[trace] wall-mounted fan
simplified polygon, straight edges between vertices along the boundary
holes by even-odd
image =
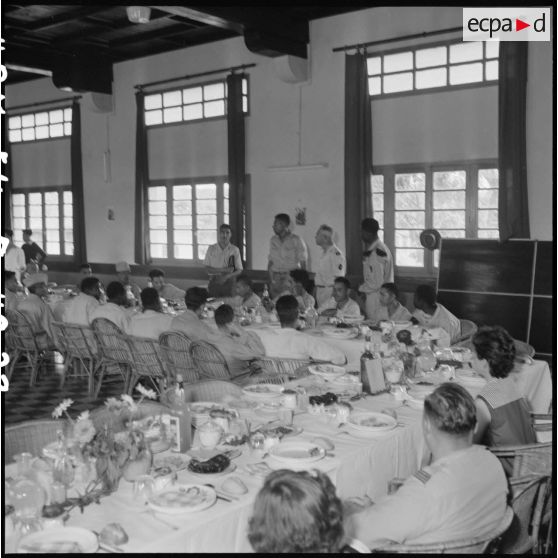
[[[432,251],[436,249],[440,249],[441,243],[441,236],[439,232],[435,229],[427,229],[422,231],[420,235],[420,241],[421,245],[427,249]]]

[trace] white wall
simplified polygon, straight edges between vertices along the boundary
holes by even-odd
[[[276,76],[272,59],[254,54],[247,50],[241,37],[114,65],[113,114],[96,114],[85,101],[82,115],[86,224],[88,259],[93,262],[134,261],[135,84],[255,62],[257,67],[248,70],[250,82],[250,116],[246,118],[247,170],[251,174],[252,193],[251,229],[253,268],[265,269],[273,214],[287,212],[294,218],[294,207],[307,207],[307,225],[294,230],[308,242],[311,261],[319,255],[313,236],[320,223],[329,223],[338,233],[339,245],[344,248],[343,164],[344,154],[344,53],[331,51],[334,47],[462,25],[462,9],[448,7],[381,7],[314,21],[311,25],[310,80],[303,84],[284,83]],[[427,96],[417,110],[417,99],[409,96],[402,102],[406,109],[394,111],[394,99],[374,101],[374,164],[394,163],[394,153],[403,152],[408,162],[432,161],[433,149],[442,150],[445,160],[497,156],[495,95],[496,87],[485,87],[452,94],[440,93]],[[530,50],[528,98],[528,169],[533,237],[552,238],[551,127],[551,46],[539,43]],[[150,130],[150,164],[152,177],[163,178],[171,167],[178,173],[195,176],[225,173],[223,137],[215,138],[211,130],[224,126],[222,122],[206,123],[202,134],[193,124],[191,145],[177,146],[157,142],[159,131]],[[56,90],[47,78],[6,88],[6,107],[65,96]],[[326,163],[328,168],[270,173],[269,166]],[[451,143],[440,132],[439,121],[450,119],[457,131]],[[103,172],[103,152],[110,148],[112,182],[105,184]],[[106,218],[107,207],[114,207],[116,220],[109,222]],[[477,118],[481,126],[472,134],[476,126],[462,127],[473,118]]]

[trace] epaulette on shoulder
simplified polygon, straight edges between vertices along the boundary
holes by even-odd
[[[387,253],[379,248],[376,249],[376,254],[382,257],[387,257]]]
[[[335,254],[336,256],[340,256],[342,254],[338,251],[336,251]]]
[[[416,478],[423,484],[425,484],[430,480],[431,476],[430,474],[422,469],[421,469],[415,473],[414,476]]]

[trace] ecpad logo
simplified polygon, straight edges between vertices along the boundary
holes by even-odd
[[[463,8],[463,41],[484,41],[488,40],[511,41],[550,41],[550,31],[551,21],[550,8],[538,8],[517,7],[513,8]]]

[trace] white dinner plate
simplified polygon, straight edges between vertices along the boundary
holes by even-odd
[[[340,339],[352,339],[357,337],[359,333],[357,328],[352,328],[349,329],[345,328],[324,328],[322,331],[324,336],[331,338]]]
[[[269,452],[271,458],[284,465],[304,465],[318,461],[324,458],[326,453],[324,449],[316,444],[304,441],[289,441],[287,442],[282,442],[272,447]]]
[[[98,548],[98,541],[97,537],[92,531],[79,527],[53,527],[38,532],[32,533],[22,538],[18,545],[18,553],[43,553],[50,554],[46,545],[60,543],[74,543],[78,545],[83,553],[95,553]]]
[[[275,398],[280,397],[283,391],[283,387],[279,385],[273,384],[256,384],[254,385],[249,385],[243,388],[243,393],[248,396],[259,399],[271,399]]]
[[[156,511],[168,514],[178,514],[195,512],[203,510],[213,505],[216,500],[216,494],[214,489],[205,485],[189,484],[181,484],[172,486],[150,496],[148,500],[148,505]]]
[[[351,430],[376,433],[389,431],[396,427],[397,422],[394,418],[384,413],[372,412],[357,412],[351,414],[346,424]]]

